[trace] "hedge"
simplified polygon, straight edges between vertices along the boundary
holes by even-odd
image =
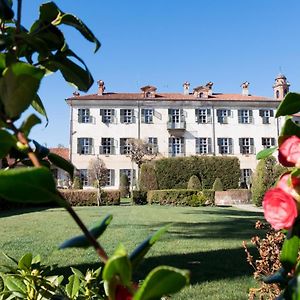
[[[147,200],[147,192],[145,191],[132,191],[132,203],[138,205],[144,205],[148,203]]]
[[[198,190],[176,189],[169,189],[167,190],[154,190],[148,191],[147,196],[147,202],[150,204],[173,205],[184,206],[200,206],[205,204],[207,200],[206,196],[202,192]]]
[[[180,189],[187,188],[187,184],[191,175],[197,175],[201,182],[202,187],[205,189],[211,189],[216,178],[219,177],[223,184],[224,190],[238,188],[240,176],[240,165],[237,157],[225,157],[203,156],[190,156],[192,157],[176,158],[164,158],[153,162],[155,167],[156,177],[159,184],[159,189]]]
[[[65,198],[73,206],[97,206],[97,192],[95,189],[87,190],[80,190],[71,189],[69,190],[60,190],[60,192]],[[109,190],[105,191],[102,191],[101,200],[100,206],[101,205],[120,205],[120,194],[119,190]]]

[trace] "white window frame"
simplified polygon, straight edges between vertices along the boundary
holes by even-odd
[[[197,137],[196,140],[196,154],[209,154],[211,153],[211,149],[208,149],[211,147],[210,142],[208,137]]]
[[[254,139],[252,138],[248,138],[249,137],[245,138],[241,138],[239,139],[240,143],[240,153],[243,154],[247,155],[248,154],[254,154]]]
[[[79,108],[78,111],[78,123],[91,123],[90,109],[88,108]]]
[[[82,184],[82,186],[89,186],[88,174],[88,170],[86,169],[79,169],[79,174],[80,180]]]
[[[110,137],[105,137],[101,138],[100,154],[108,155],[113,154],[114,154],[114,139]]]
[[[120,154],[123,155],[130,155],[131,149],[131,145],[129,143],[129,139],[131,138],[120,138]]]
[[[184,138],[182,137],[173,137],[169,138],[169,155],[172,157],[180,156],[184,156],[185,155],[184,148]]]
[[[263,148],[270,148],[274,146],[275,146],[275,138],[269,137],[262,137],[262,144]]]
[[[228,117],[230,117],[231,113],[232,112],[228,109],[217,109],[217,115],[218,123],[223,124],[228,124]]]
[[[102,109],[102,122],[107,124],[109,123],[113,123],[114,119],[114,109]]]
[[[158,153],[158,141],[157,137],[148,137],[148,149],[147,149],[149,153],[150,154],[154,154]]]
[[[142,109],[142,122],[148,124],[152,124],[153,122],[154,110],[151,108],[144,108],[146,109]]]
[[[232,139],[230,138],[225,138],[221,137],[223,138],[218,138],[219,154],[224,155],[231,154],[233,153],[232,144]]]
[[[134,110],[132,109],[122,109],[120,110],[121,116],[121,123],[127,124],[131,124],[134,123]]]
[[[252,113],[253,114],[252,110],[248,109],[240,109],[238,112],[238,120],[240,124],[249,124],[253,123],[253,117]]]
[[[92,154],[93,140],[92,138],[82,137],[77,139],[77,153],[80,154],[87,155]]]

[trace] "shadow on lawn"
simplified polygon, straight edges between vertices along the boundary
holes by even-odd
[[[234,209],[230,209],[227,207],[219,207],[216,209],[215,207],[212,209],[207,208],[200,211],[198,210],[194,210],[186,212],[183,212],[183,214],[200,214],[198,213],[209,215],[213,215],[232,216],[250,217],[254,216],[259,217],[263,217],[263,212],[258,212],[242,210]]]
[[[246,261],[246,256],[244,250],[242,249],[223,249],[211,251],[198,252],[185,254],[179,254],[165,255],[147,258],[141,263],[139,267],[134,273],[133,277],[134,281],[137,281],[145,278],[152,269],[160,265],[167,265],[182,269],[188,269],[191,273],[191,284],[195,284],[207,281],[212,281],[227,278],[227,279],[251,275],[253,272],[251,268]],[[92,264],[81,264],[72,266],[84,272],[88,269],[95,269],[99,268],[99,263]],[[55,270],[55,274],[63,274],[66,282],[68,277],[72,274],[70,268],[71,267],[62,267]]]

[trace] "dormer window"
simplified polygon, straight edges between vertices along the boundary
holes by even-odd
[[[144,98],[155,98],[157,88],[153,86],[148,86],[150,85],[143,87],[141,89],[144,95]]]

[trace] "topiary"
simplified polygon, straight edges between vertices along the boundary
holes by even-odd
[[[75,189],[83,189],[83,186],[81,181],[79,177],[80,176],[75,176],[73,182],[72,188]]]
[[[144,164],[141,166],[139,182],[139,187],[141,191],[156,190],[158,189],[158,184],[154,167],[154,165],[149,163],[150,164]]]
[[[120,186],[119,184],[120,196],[121,198],[128,197],[129,193],[129,180],[127,175],[125,174],[121,174],[120,179]]]
[[[187,189],[193,189],[191,190],[201,189],[202,187],[201,188],[201,183],[199,179],[196,175],[192,175],[189,180],[187,185]]]
[[[215,191],[222,191],[224,190],[222,182],[220,178],[218,177],[217,177],[214,182],[213,185],[212,189]]]

